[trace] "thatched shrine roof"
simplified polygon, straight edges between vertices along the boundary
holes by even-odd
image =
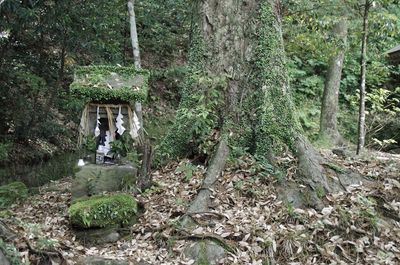
[[[122,101],[126,102],[137,101],[144,101],[147,97],[149,73],[147,70],[140,69],[136,69],[133,67],[123,67],[100,65],[95,66],[87,66],[79,67],[75,70],[74,81],[70,87],[71,91],[75,94],[83,97],[90,101],[95,101],[99,102],[108,101]]]
[[[396,65],[400,64],[400,45],[398,45],[385,53],[388,54],[389,58],[389,60],[392,64]]]

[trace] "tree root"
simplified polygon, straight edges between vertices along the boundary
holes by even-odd
[[[32,247],[28,239],[22,237],[22,245],[25,245],[28,250],[29,254],[36,257],[37,264],[53,264],[66,265],[68,264],[61,252],[57,251],[39,250]],[[11,242],[18,243],[18,235],[13,231],[0,219],[0,238],[7,242]]]
[[[224,239],[216,235],[210,234],[195,234],[189,231],[194,227],[196,223],[195,216],[200,214],[209,213],[209,209],[210,197],[212,193],[212,188],[218,179],[225,166],[226,160],[229,154],[229,148],[225,140],[223,138],[219,143],[215,154],[208,168],[201,188],[196,197],[189,207],[186,214],[181,219],[181,224],[182,228],[178,230],[181,239],[199,240],[195,244],[187,247],[185,251],[185,255],[197,261],[196,263],[217,264],[218,260],[224,256],[226,251],[234,251],[234,247],[230,246]]]
[[[188,227],[193,226],[193,221],[191,215],[195,214],[200,213],[208,212],[210,197],[212,193],[211,189],[217,180],[219,176],[223,170],[229,153],[229,149],[227,144],[225,140],[221,140],[218,145],[217,150],[212,160],[210,165],[207,170],[205,178],[199,192],[193,202],[191,203],[187,212],[182,219],[181,223],[183,227]]]
[[[348,186],[354,184],[366,183],[371,181],[357,173],[337,167],[333,168],[331,164],[323,158],[321,156],[303,135],[297,134],[294,148],[295,154],[298,159],[298,170],[301,182],[306,185],[305,190],[299,192],[298,184],[294,185],[287,184],[282,189],[281,197],[288,202],[293,204],[297,207],[309,206],[320,210],[323,206],[322,199],[326,193],[345,191]]]

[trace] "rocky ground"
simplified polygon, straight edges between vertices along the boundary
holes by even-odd
[[[328,157],[336,164],[359,172],[376,180],[370,185],[361,184],[348,187],[347,191],[336,194],[320,194],[327,206],[321,210],[307,209],[297,209],[290,205],[279,200],[277,192],[273,184],[296,181],[296,161],[290,156],[282,157],[278,162],[285,168],[285,172],[275,172],[267,166],[255,166],[253,161],[248,158],[229,163],[213,194],[213,207],[210,211],[192,216],[198,224],[198,228],[186,236],[178,232],[178,219],[183,216],[187,207],[201,185],[204,168],[193,165],[187,161],[171,164],[153,173],[156,186],[136,198],[144,204],[145,210],[138,222],[132,227],[129,235],[116,243],[98,246],[85,246],[76,240],[69,224],[67,211],[70,201],[71,178],[66,178],[42,187],[40,193],[12,207],[10,211],[2,213],[2,220],[19,236],[15,241],[24,261],[34,263],[35,258],[29,255],[29,248],[47,252],[61,253],[65,260],[63,264],[75,264],[81,258],[87,256],[100,256],[105,258],[125,260],[135,265],[140,261],[149,264],[194,264],[192,260],[185,259],[182,254],[185,247],[199,239],[212,235],[216,239],[223,241],[230,251],[219,264],[400,264],[400,155],[392,155],[376,152],[362,158],[355,159],[340,157],[325,149],[322,154]]]

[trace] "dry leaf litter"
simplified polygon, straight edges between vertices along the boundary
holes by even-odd
[[[360,160],[342,159],[326,151],[322,151],[323,156],[329,156],[337,164],[374,178],[375,182],[369,185],[354,185],[349,187],[347,191],[335,194],[323,194],[327,206],[321,210],[307,209],[298,209],[279,200],[273,184],[282,181],[295,181],[296,161],[289,155],[278,160],[286,169],[281,179],[273,174],[268,175],[256,171],[253,160],[244,158],[228,165],[213,192],[212,201],[212,209],[208,212],[192,216],[199,226],[191,233],[199,236],[212,233],[225,240],[227,245],[234,247],[219,264],[400,264],[400,156],[381,153],[375,153],[372,158]],[[70,191],[72,178],[66,178],[41,187],[40,193],[11,208],[11,216],[4,221],[22,238],[26,239],[37,249],[55,250],[61,252],[69,264],[75,264],[76,260],[83,256],[99,256],[112,259],[124,259],[132,262],[145,261],[151,264],[194,264],[193,260],[186,259],[182,254],[185,247],[194,242],[180,238],[176,232],[179,220],[196,194],[201,185],[204,168],[198,165],[190,178],[176,168],[188,161],[183,161],[179,164],[171,164],[158,171],[153,172],[153,178],[157,185],[136,198],[145,204],[145,211],[141,216],[138,223],[132,227],[130,235],[113,244],[97,246],[85,246],[76,240],[69,224],[67,210],[71,200]],[[24,251],[24,243],[16,246],[21,250],[24,261],[29,261],[28,251]]]

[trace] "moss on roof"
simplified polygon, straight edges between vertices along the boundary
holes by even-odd
[[[123,67],[103,65],[98,65],[96,66],[87,66],[79,67],[75,70],[74,81],[71,85],[70,88],[73,93],[84,98],[88,101],[104,101],[117,100],[129,102],[134,101],[143,101],[147,98],[148,84],[148,80],[150,75],[149,71],[132,67]]]

